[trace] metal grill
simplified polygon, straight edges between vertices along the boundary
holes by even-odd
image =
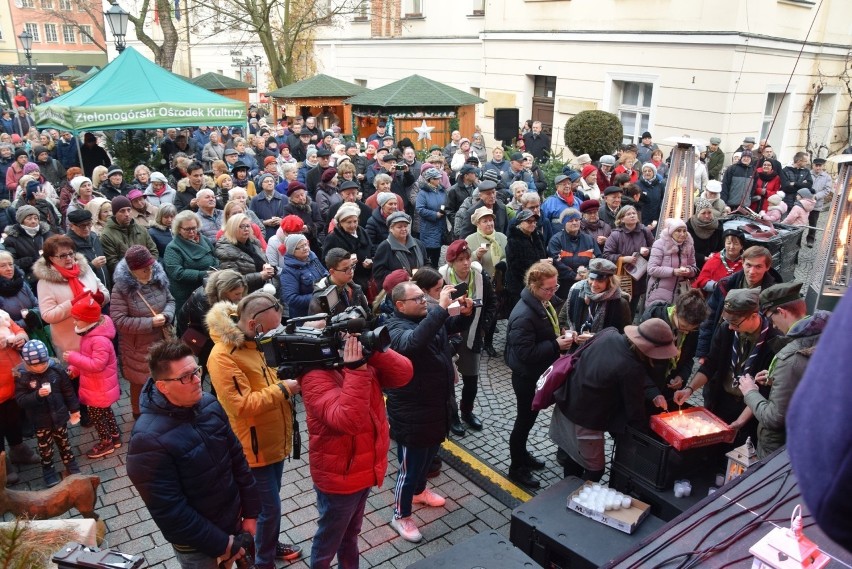
[[[688,138],[670,138],[665,141],[675,144],[672,155],[658,226],[664,227],[665,220],[673,218],[685,221],[692,215],[695,196],[695,188],[694,181],[696,160],[695,145],[703,142]]]

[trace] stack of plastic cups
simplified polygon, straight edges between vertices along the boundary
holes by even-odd
[[[674,487],[674,494],[676,498],[687,497],[691,495],[692,488],[691,483],[687,480],[680,480],[675,482]]]

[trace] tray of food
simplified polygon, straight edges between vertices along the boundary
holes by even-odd
[[[703,407],[691,407],[687,409],[654,415],[650,419],[650,428],[659,435],[678,451],[722,443],[732,443],[737,433],[723,421]]]

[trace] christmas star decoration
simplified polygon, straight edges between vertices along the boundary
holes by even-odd
[[[427,126],[425,119],[424,119],[420,127],[415,127],[413,130],[418,133],[418,141],[423,140],[431,140],[431,132],[436,128],[432,126]]]

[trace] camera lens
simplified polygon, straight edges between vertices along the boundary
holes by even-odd
[[[380,326],[374,330],[360,333],[359,340],[364,348],[373,351],[385,352],[389,346],[391,341],[389,333],[385,326]]]

